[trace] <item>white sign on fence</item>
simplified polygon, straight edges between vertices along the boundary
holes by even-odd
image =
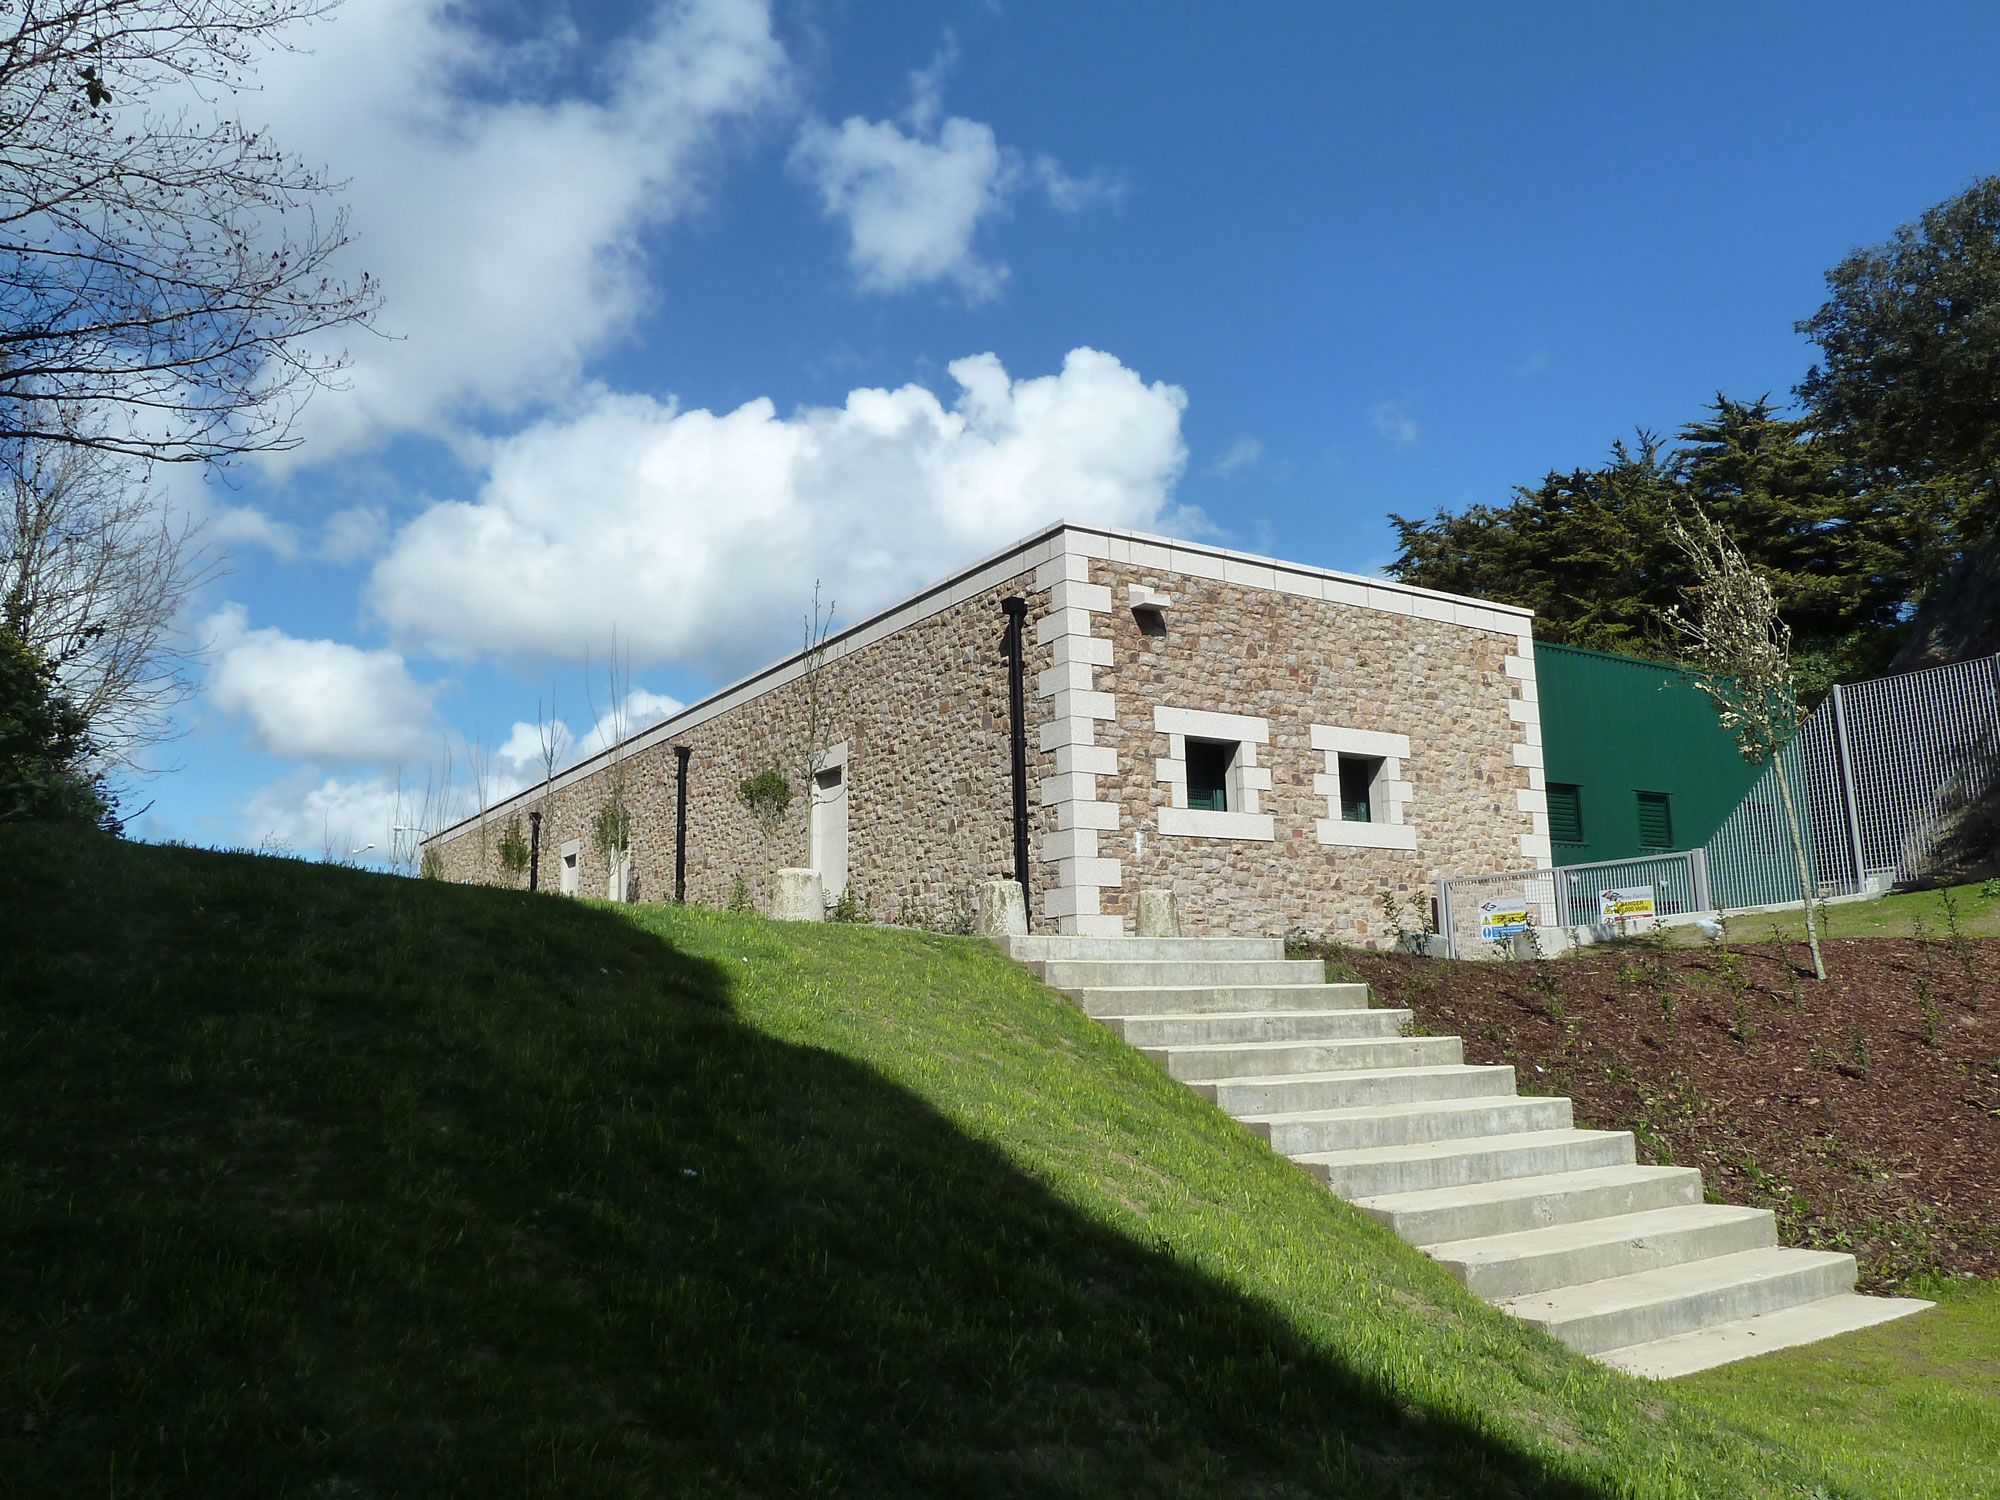
[[[1525,930],[1531,924],[1526,901],[1516,900],[1508,902],[1481,902],[1479,909],[1481,939],[1488,941],[1499,940]]]
[[[1599,896],[1600,921],[1614,923],[1651,920],[1656,916],[1655,886],[1645,886],[1600,891]]]

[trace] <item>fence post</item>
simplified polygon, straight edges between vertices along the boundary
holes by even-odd
[[[1438,926],[1445,939],[1446,957],[1453,959],[1457,958],[1455,928],[1451,906],[1450,879],[1442,877],[1437,880]]]
[[[1701,911],[1714,910],[1708,875],[1706,853],[1704,849],[1688,850],[1691,878],[1696,909]]]
[[[1558,926],[1567,930],[1573,926],[1569,905],[1569,894],[1566,867],[1551,867],[1551,873],[1554,895],[1555,914]]]
[[[1831,692],[1838,763],[1848,826],[1856,892],[1860,892],[1865,884],[1864,856],[1858,817],[1858,809],[1842,687],[1835,683]]]

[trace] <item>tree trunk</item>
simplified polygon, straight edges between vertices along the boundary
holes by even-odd
[[[1809,946],[1817,979],[1823,982],[1826,978],[1816,925],[1813,888],[1796,808],[1781,754],[1772,757],[1800,882],[1804,915]]]

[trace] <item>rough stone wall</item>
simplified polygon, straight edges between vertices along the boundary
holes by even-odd
[[[1533,666],[1521,616],[1340,580],[1132,540],[1114,560],[1100,534],[1073,531],[1061,553],[829,662],[827,698],[837,706],[828,743],[847,742],[848,880],[876,918],[947,926],[967,907],[973,882],[1012,872],[1004,597],[1029,598],[1025,636],[1032,924],[1037,931],[1131,931],[1140,889],[1175,889],[1194,933],[1310,932],[1375,945],[1390,932],[1377,897],[1385,890],[1426,902],[1436,877],[1545,864],[1548,847]],[[632,897],[645,901],[673,896],[675,742],[689,745],[688,899],[722,906],[741,874],[760,909],[770,901],[767,867],[807,863],[809,812],[802,794],[767,851],[735,788],[796,738],[805,687],[782,683],[543,798],[542,887],[559,890],[561,844],[581,841],[580,895],[604,897],[609,869],[589,830],[618,774],[634,813]],[[1270,817],[1272,840],[1162,833],[1173,786],[1159,777],[1171,736],[1156,729],[1155,707],[1268,720],[1268,742],[1255,746],[1256,815]],[[1313,745],[1313,725],[1408,745],[1384,785],[1405,849],[1322,842],[1322,820],[1340,827],[1329,798],[1327,744]],[[506,883],[496,864],[504,811],[437,844],[447,878]],[[1164,633],[1143,630],[1131,607],[1134,584],[1171,596]]]
[[[1034,637],[1045,601],[1026,572],[847,653],[829,656],[822,699],[834,714],[828,744],[847,741],[848,881],[877,918],[946,926],[969,901],[973,883],[1012,872],[1011,774],[1002,598],[1019,593],[1029,598],[1025,651],[1032,840],[1050,821],[1031,793],[1049,758],[1038,746],[1037,726],[1047,716],[1032,687],[1051,655]],[[794,679],[519,808],[525,834],[529,804],[543,809],[540,879],[543,890],[560,889],[560,851],[565,840],[581,840],[580,895],[603,898],[611,871],[609,861],[593,845],[590,825],[621,775],[633,817],[631,896],[638,901],[671,900],[674,882],[676,761],[672,743],[690,746],[687,846],[687,898],[709,906],[726,905],[741,874],[760,910],[770,903],[769,869],[808,862],[809,806],[801,788],[769,848],[736,796],[738,785],[796,742],[805,707],[805,685]],[[526,885],[501,873],[494,850],[508,813],[490,815],[484,838],[471,826],[436,844],[446,879]],[[1036,868],[1032,885],[1038,895],[1051,872]]]
[[[1100,895],[1104,912],[1135,913],[1140,888],[1172,888],[1180,895],[1190,934],[1244,934],[1302,929],[1374,946],[1387,930],[1377,894],[1384,889],[1428,901],[1428,887],[1440,874],[1518,868],[1537,825],[1521,794],[1540,787],[1537,751],[1523,755],[1519,679],[1508,668],[1519,638],[1446,622],[1100,559],[1091,562],[1091,582],[1109,586],[1114,607],[1094,625],[1112,640],[1112,667],[1098,674],[1098,687],[1113,694],[1117,719],[1099,730],[1099,742],[1116,746],[1118,775],[1101,779],[1099,797],[1120,803],[1119,827],[1104,836],[1103,854],[1121,862],[1122,885]],[[1275,842],[1161,835],[1158,825],[1171,788],[1156,778],[1156,761],[1168,755],[1167,736],[1154,729],[1155,705],[1268,718],[1270,743],[1256,749],[1257,765],[1271,776],[1258,808],[1274,819]],[[1416,851],[1322,845],[1314,830],[1331,809],[1313,779],[1326,770],[1326,756],[1309,744],[1313,723],[1407,735],[1411,751],[1400,772],[1411,793],[1402,815],[1415,830]],[[1127,602],[1134,583],[1171,595],[1164,634],[1146,633]]]

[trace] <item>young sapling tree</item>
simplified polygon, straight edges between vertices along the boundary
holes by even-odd
[[[1713,703],[1722,727],[1733,736],[1744,759],[1754,765],[1772,764],[1797,869],[1805,924],[1816,978],[1826,980],[1814,904],[1815,893],[1795,798],[1780,754],[1801,721],[1791,662],[1791,631],[1780,617],[1770,583],[1754,569],[1723,528],[1697,506],[1690,519],[1675,511],[1668,522],[1669,535],[1687,558],[1696,579],[1691,610],[1675,605],[1665,610],[1664,621],[1682,637],[1697,681]]]

